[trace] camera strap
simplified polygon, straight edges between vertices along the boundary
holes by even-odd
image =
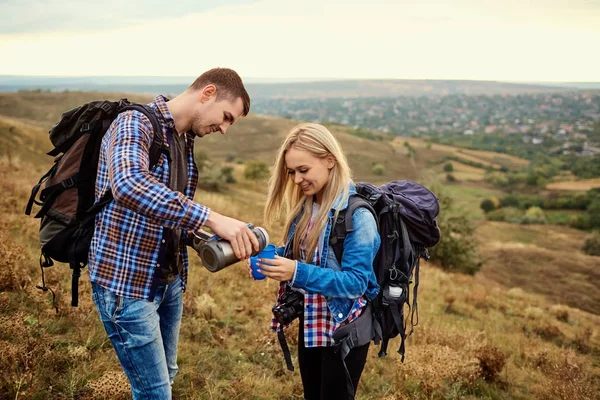
[[[289,371],[294,371],[294,367],[292,362],[291,355],[285,336],[283,325],[280,325],[277,334],[280,345],[281,348],[284,354],[284,357],[287,367]]]

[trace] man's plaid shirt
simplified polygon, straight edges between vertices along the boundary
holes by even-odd
[[[184,266],[181,277],[185,287],[187,281],[188,261],[185,240],[187,230],[199,230],[207,219],[211,209],[192,201],[198,181],[198,171],[193,157],[194,135],[190,131],[186,135],[186,149],[188,164],[188,180],[184,194],[168,189],[169,169],[166,155],[162,154],[155,168],[149,172],[149,151],[153,137],[152,125],[145,115],[137,111],[126,111],[117,117],[102,140],[95,193],[96,202],[108,191],[112,191],[115,200],[110,203],[96,216],[94,233],[89,254],[89,264],[90,280],[122,296],[148,300],[153,300],[156,287],[154,273],[160,264],[165,262],[165,241],[162,228],[181,228],[183,232],[180,251]],[[154,110],[163,131],[164,143],[168,143],[167,136],[177,134],[174,121],[163,96],[157,96],[150,105]]]

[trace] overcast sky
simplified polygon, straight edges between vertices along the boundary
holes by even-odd
[[[312,0],[292,1],[278,0],[160,1],[156,0],[98,1],[76,0],[0,0],[0,75],[43,75],[76,76],[99,75],[128,76],[195,76],[212,67],[225,66],[235,69],[245,78],[385,78],[408,79],[476,79],[514,81],[600,81],[600,0],[465,0],[443,1],[419,0]]]

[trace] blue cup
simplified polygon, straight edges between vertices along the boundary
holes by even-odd
[[[258,267],[258,259],[274,259],[275,255],[275,251],[276,247],[272,244],[268,244],[262,251],[255,256],[250,257],[250,262],[252,273],[254,280],[261,280],[265,279],[265,275],[257,271]]]

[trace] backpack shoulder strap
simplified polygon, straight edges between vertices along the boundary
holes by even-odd
[[[119,112],[130,110],[135,110],[145,115],[151,122],[153,129],[153,141],[149,152],[150,164],[150,169],[152,169],[159,161],[161,153],[165,153],[169,159],[168,147],[166,147],[162,133],[162,129],[157,117],[153,109],[147,105],[132,103],[123,107]]]
[[[119,113],[129,110],[135,110],[147,116],[152,125],[153,133],[153,140],[149,152],[149,156],[150,164],[149,169],[152,169],[158,163],[161,154],[165,154],[170,163],[170,157],[167,145],[165,145],[162,133],[162,129],[157,117],[152,108],[146,105],[134,103],[129,103],[119,109]],[[109,190],[100,200],[92,205],[86,212],[88,214],[94,215],[99,212],[102,208],[113,200],[112,191]]]
[[[353,194],[349,196],[347,209],[339,214],[333,227],[330,236],[329,243],[332,247],[339,263],[341,263],[344,247],[344,240],[348,233],[353,231],[353,214],[356,209],[362,207],[367,209],[372,213],[377,224],[377,214],[369,202],[361,196],[357,194]]]

